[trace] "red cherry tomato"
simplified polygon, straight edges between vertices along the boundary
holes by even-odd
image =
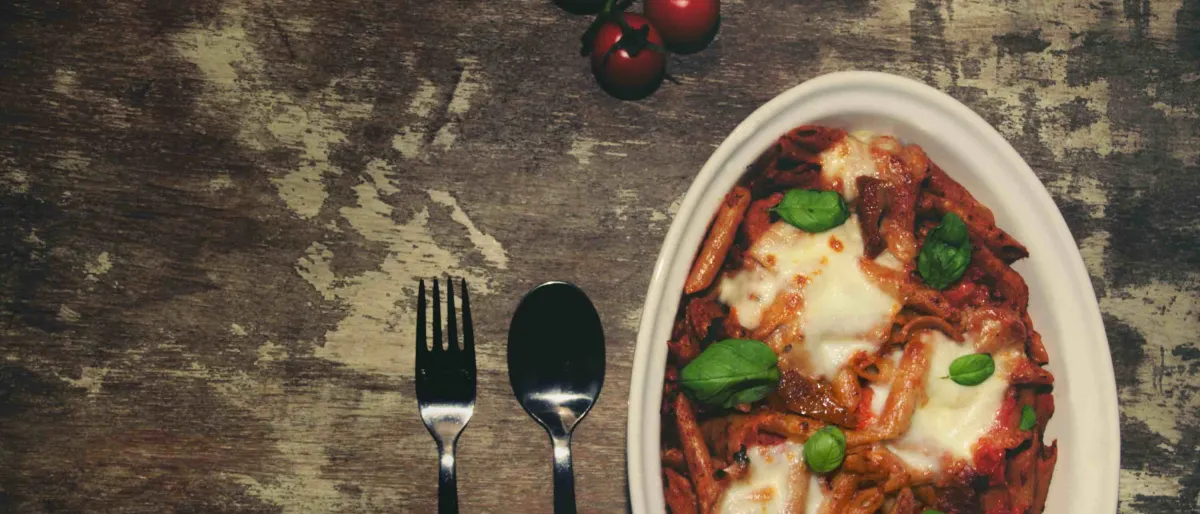
[[[625,99],[638,99],[649,95],[659,86],[665,73],[665,55],[661,52],[645,46],[646,42],[662,47],[663,41],[660,35],[647,19],[637,14],[623,13],[624,20],[634,32],[627,36],[620,25],[612,21],[604,23],[595,34],[590,56],[593,73],[602,87],[612,95]]]
[[[644,14],[661,33],[669,49],[678,53],[691,53],[703,48],[713,39],[718,28],[720,17],[720,0],[645,0]]]

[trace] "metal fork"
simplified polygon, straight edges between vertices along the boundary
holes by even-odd
[[[416,391],[419,409],[423,422],[438,444],[439,458],[439,514],[454,514],[458,513],[455,462],[456,441],[473,414],[476,395],[476,368],[474,342],[468,294],[465,279],[461,280],[462,292],[462,345],[459,347],[452,281],[447,280],[448,340],[443,346],[440,302],[438,282],[435,278],[433,282],[433,339],[431,348],[427,346],[425,285],[422,279],[419,286],[416,346]]]

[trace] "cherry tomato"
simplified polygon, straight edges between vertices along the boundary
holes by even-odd
[[[715,36],[719,25],[720,15],[720,0],[645,0],[644,14],[660,32],[670,50],[679,53],[692,53],[705,47]]]
[[[663,53],[646,46],[646,42],[662,48],[663,41],[660,35],[647,19],[637,14],[623,13],[624,20],[633,32],[626,34],[618,23],[611,21],[604,23],[595,33],[590,55],[592,71],[602,87],[613,96],[624,99],[641,99],[655,91],[664,77],[666,60]]]

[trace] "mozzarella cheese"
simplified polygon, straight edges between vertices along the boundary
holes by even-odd
[[[760,264],[722,279],[720,287],[720,300],[730,306],[740,324],[753,331],[762,321],[763,314],[782,294],[799,295],[803,305],[789,315],[790,333],[795,340],[784,344],[802,343],[798,360],[802,371],[818,376],[831,377],[858,351],[873,352],[877,350],[901,305],[899,301],[881,288],[861,270],[860,262],[865,252],[857,216],[851,216],[843,225],[821,233],[806,233],[782,221],[776,223],[750,248],[748,255]]]
[[[817,514],[823,505],[826,494],[826,489],[823,483],[819,477],[815,475],[810,475],[809,482],[809,490],[806,499],[806,507],[805,514]]]
[[[821,172],[821,182],[830,189],[840,192],[847,201],[853,201],[857,196],[856,178],[862,176],[878,177],[879,173],[868,142],[873,136],[867,132],[855,132],[848,135],[837,143],[828,148],[820,154]]]
[[[816,514],[820,508],[825,496],[824,486],[814,474],[804,482],[803,444],[789,441],[780,444],[767,446],[753,446],[746,450],[750,462],[747,475],[731,483],[722,496],[716,511],[721,514],[802,514],[789,504],[794,487],[806,487],[807,491],[804,514]]]
[[[974,450],[979,440],[993,428],[1010,383],[1011,363],[1020,356],[1021,349],[1009,348],[994,354],[996,372],[981,384],[974,386],[962,386],[945,377],[953,360],[964,355],[975,353],[974,343],[969,339],[963,343],[958,343],[940,332],[931,331],[924,334],[924,342],[930,346],[930,366],[924,381],[927,402],[914,411],[909,430],[888,447],[913,469],[939,472],[941,456],[948,454],[953,459],[973,463]]]

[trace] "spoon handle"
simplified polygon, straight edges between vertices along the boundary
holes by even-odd
[[[570,434],[565,435],[552,435],[554,461],[553,465],[554,473],[554,514],[576,514],[576,507],[570,445]]]
[[[438,444],[439,455],[439,461],[438,514],[458,514],[456,468],[455,464],[456,458],[456,441],[452,441],[448,444]]]

